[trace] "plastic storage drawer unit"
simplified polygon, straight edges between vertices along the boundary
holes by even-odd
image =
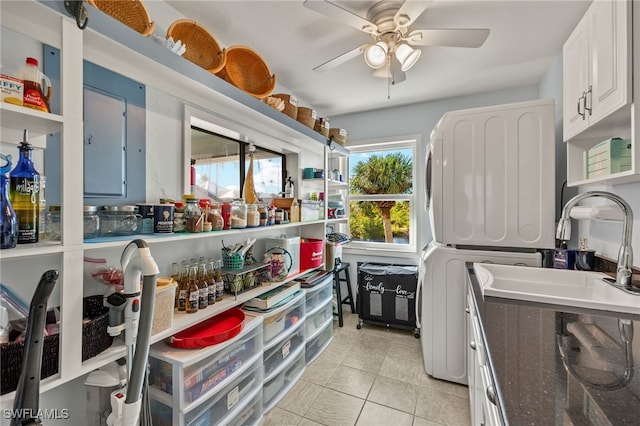
[[[244,329],[240,334],[226,342],[197,350],[177,349],[160,342],[152,346],[149,354],[150,370],[149,380],[151,396],[157,401],[175,409],[171,419],[175,425],[184,424],[183,417],[188,416],[210,401],[220,390],[238,377],[245,374],[255,364],[262,367],[263,337],[261,317],[247,317]]]
[[[306,354],[306,363],[308,364],[315,360],[329,344],[331,342],[333,335],[333,321],[332,319],[326,323],[325,326],[318,330],[315,334],[308,337],[305,350]]]
[[[304,347],[305,343],[305,332],[304,321],[299,321],[282,337],[271,343],[269,347],[265,347],[263,359],[265,377],[269,376],[282,365],[288,361],[290,357],[298,352],[299,348]]]
[[[305,367],[305,352],[304,346],[299,349],[294,358],[275,373],[271,375],[273,377],[265,377],[263,389],[264,408],[266,412],[276,405],[282,398],[293,386],[298,380],[304,371]]]
[[[333,288],[333,274],[329,274],[323,281],[312,287],[303,288],[306,294],[306,311],[308,314],[314,312],[316,308],[324,304],[328,300],[332,300]]]
[[[315,311],[308,314],[305,321],[306,325],[306,335],[310,337],[316,334],[319,329],[324,328],[325,325],[333,319],[333,305],[332,300],[327,300],[324,304],[319,307],[315,309]]]
[[[298,290],[287,303],[268,311],[247,311],[247,316],[252,317],[259,316],[263,318],[263,325],[264,347],[268,346],[271,341],[275,339],[298,322],[304,320],[305,316],[305,295],[302,290]]]

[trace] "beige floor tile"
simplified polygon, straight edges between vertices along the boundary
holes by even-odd
[[[414,337],[414,330],[398,330],[394,334],[392,340],[393,344],[401,344],[407,346],[416,347],[421,348],[421,339]]]
[[[327,426],[354,426],[360,413],[365,401],[362,399],[329,389],[323,389],[310,408],[305,415],[306,418]]]
[[[338,366],[342,358],[329,351],[325,350],[320,356],[307,366],[302,376],[303,380],[324,386]]]
[[[377,374],[385,358],[385,355],[358,348],[352,348],[352,350],[345,354],[341,364],[351,367]]]
[[[328,388],[348,394],[359,398],[366,399],[372,386],[376,376],[372,373],[357,369],[342,365],[339,365],[325,386]]]
[[[421,376],[425,374],[424,371],[423,364],[415,361],[409,361],[404,359],[391,356],[386,356],[378,374],[382,376],[396,379],[416,385],[420,385]]]
[[[422,350],[421,350],[420,346],[411,346],[400,343],[395,343],[390,346],[387,355],[412,361],[419,363],[423,362]]]
[[[421,377],[420,386],[426,386],[442,392],[448,393],[454,395],[468,399],[469,395],[467,386],[443,380],[436,379],[426,374]]]
[[[444,426],[440,423],[435,422],[416,416],[414,418],[413,426]]]
[[[309,419],[303,418],[298,424],[298,426],[324,426],[320,423],[318,423]]]
[[[413,415],[415,411],[416,403],[418,397],[419,387],[409,383],[394,379],[381,376],[377,376],[367,399],[368,400],[382,405],[409,413]]]
[[[291,425],[293,426],[298,425],[302,418],[299,416],[277,407],[273,407],[264,417],[261,426],[287,426]]]
[[[304,415],[313,403],[322,390],[322,387],[316,384],[300,379],[294,386],[276,406],[280,408],[296,414],[303,417]]]
[[[420,386],[415,415],[422,418],[447,425],[462,426],[470,425],[470,412],[468,399],[439,391],[427,386]]]
[[[391,425],[396,426],[412,426],[414,416],[407,413],[367,401],[364,406],[356,424],[358,426],[387,426]]]

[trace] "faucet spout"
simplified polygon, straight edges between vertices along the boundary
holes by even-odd
[[[628,203],[618,195],[604,191],[589,191],[584,193],[579,194],[568,201],[564,207],[556,231],[556,238],[563,241],[569,240],[571,235],[571,222],[570,215],[571,209],[584,199],[595,197],[605,198],[615,203],[621,210],[624,215],[622,240],[618,255],[618,261],[616,277],[616,284],[624,288],[631,287],[631,277],[632,273],[631,269],[633,262],[633,253],[631,244],[632,234],[633,215],[632,210]]]

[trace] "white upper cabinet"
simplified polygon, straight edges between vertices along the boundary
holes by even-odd
[[[591,6],[563,47],[563,56],[564,140],[567,141],[632,101],[631,68],[632,61],[631,52],[631,2],[623,1],[595,1]]]

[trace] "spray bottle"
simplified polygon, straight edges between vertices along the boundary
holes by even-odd
[[[11,170],[11,155],[6,155],[0,154],[0,158],[7,163],[0,167],[0,199],[2,211],[0,215],[0,221],[1,235],[0,248],[3,249],[15,248],[18,240],[18,220],[15,212],[9,199],[9,180],[5,174]]]

